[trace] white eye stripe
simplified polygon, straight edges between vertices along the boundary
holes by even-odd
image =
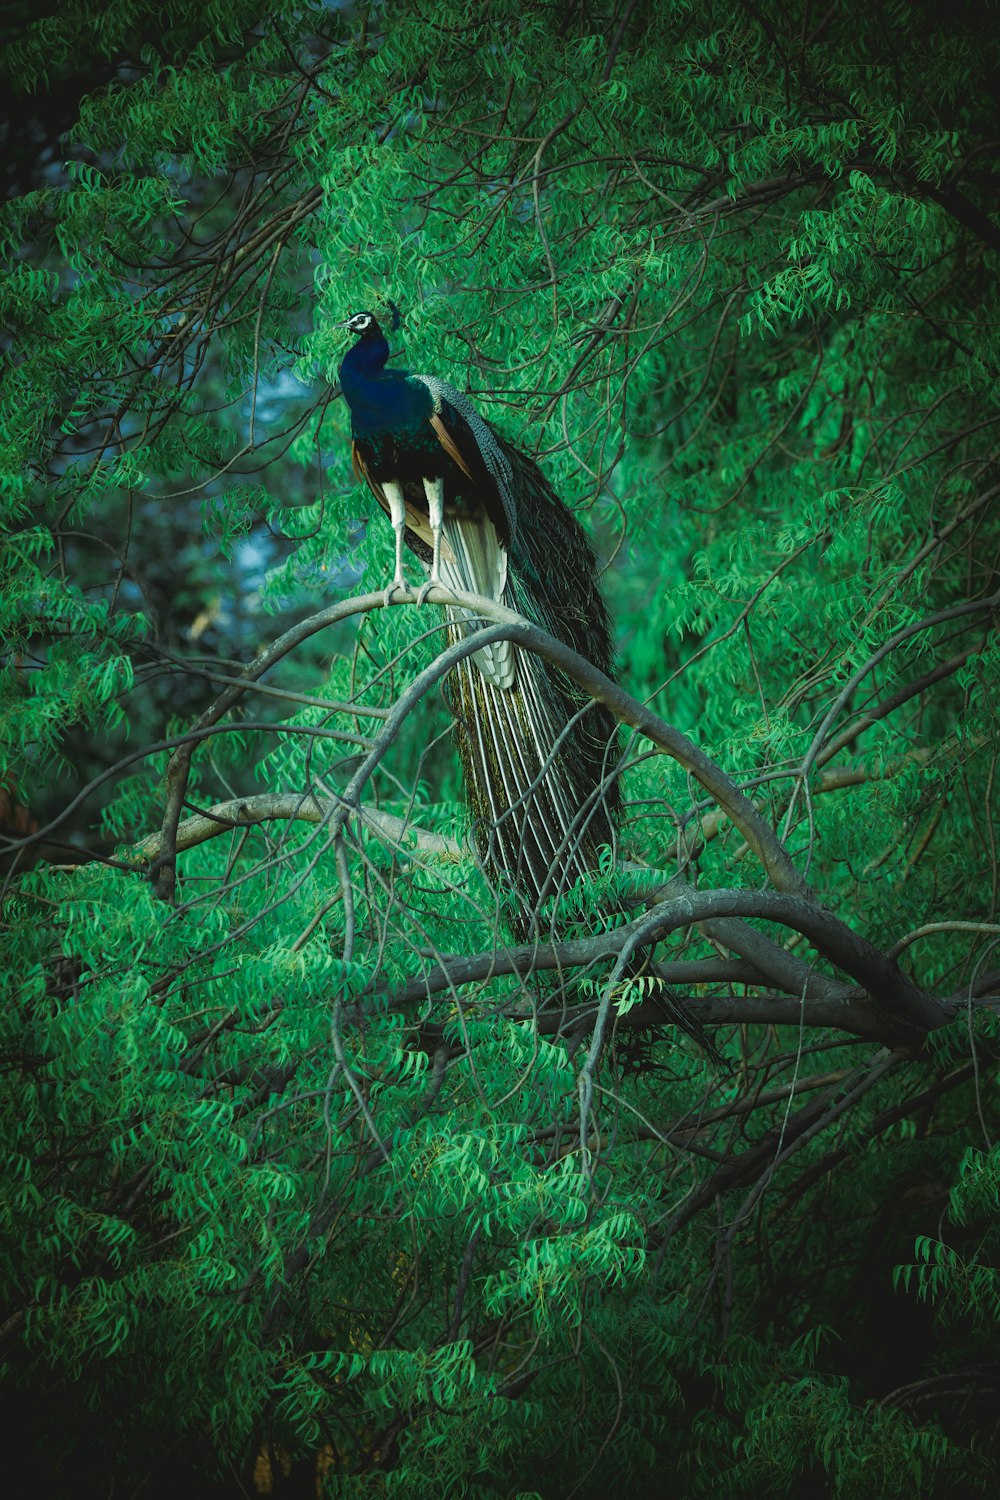
[[[362,332],[368,328],[373,321],[370,315],[366,314],[359,314],[352,317],[348,320],[348,325],[353,331]]]

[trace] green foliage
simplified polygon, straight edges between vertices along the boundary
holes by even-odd
[[[77,3],[17,27],[2,67],[22,99],[75,79],[80,118],[2,217],[4,356],[0,394],[0,822],[12,838],[4,875],[0,1099],[7,1150],[0,1201],[4,1380],[46,1493],[142,1494],[302,1462],[330,1495],[652,1495],[774,1496],[990,1493],[996,1481],[995,1344],[1000,1295],[1000,1156],[996,1153],[997,733],[997,248],[991,23],[922,6],[588,6],[411,0],[388,6]],[[895,1030],[884,999],[752,904],[764,881],[753,843],[680,762],[625,733],[623,845],[545,914],[567,949],[552,969],[509,963],[508,901],[474,864],[440,684],[382,741],[401,695],[447,643],[436,609],[321,614],[356,590],[384,587],[390,541],[351,473],[346,412],[333,391],[346,313],[401,306],[403,360],[470,388],[486,416],[538,457],[603,553],[623,685],[728,771],[782,840],[825,911],[957,1008],[953,1025]],[[680,1037],[648,973],[607,980],[625,916],[674,898],[734,890],[787,969],[759,972],[718,925],[676,924],[655,955],[727,1060],[720,1069]],[[207,714],[247,661],[287,630],[296,637],[266,677]],[[165,798],[180,785],[186,818],[176,859],[160,834]],[[804,994],[800,958],[837,993]]]

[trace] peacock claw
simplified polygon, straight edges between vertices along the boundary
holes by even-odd
[[[432,576],[422,584],[417,594],[416,601],[417,605],[423,605],[427,600],[429,594],[432,589],[439,585],[440,581],[437,577]]]
[[[383,596],[383,604],[387,607],[391,604],[394,596],[398,591],[409,592],[409,585],[404,577],[398,576],[385,588]]]

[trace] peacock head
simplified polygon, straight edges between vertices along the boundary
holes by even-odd
[[[383,332],[373,313],[363,310],[352,315],[335,326],[348,328],[360,339],[364,340],[384,337]],[[391,314],[389,331],[394,334],[400,327],[402,320],[401,312],[395,303],[387,299],[385,305]]]
[[[359,311],[344,320],[338,326],[347,328],[361,339],[382,337],[382,332],[373,314],[367,311]]]

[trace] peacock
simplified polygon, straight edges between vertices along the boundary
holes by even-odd
[[[402,562],[407,547],[430,569],[417,601],[435,584],[495,600],[541,626],[610,676],[614,673],[610,620],[597,581],[597,562],[586,533],[530,457],[486,422],[468,397],[438,377],[388,368],[389,343],[374,314],[361,310],[340,323],[357,337],[339,368],[340,384],[351,413],[353,467],[391,521],[395,534],[395,572],[385,597],[407,586]],[[601,847],[615,848],[619,805],[617,721],[568,677],[529,651],[503,640],[466,656],[453,675],[451,704],[477,846],[493,881],[520,900],[512,927],[521,940],[539,933],[541,907],[597,867]],[[465,608],[446,607],[453,638],[481,624]],[[700,1040],[700,1029],[685,1009],[664,991],[671,1018]]]

